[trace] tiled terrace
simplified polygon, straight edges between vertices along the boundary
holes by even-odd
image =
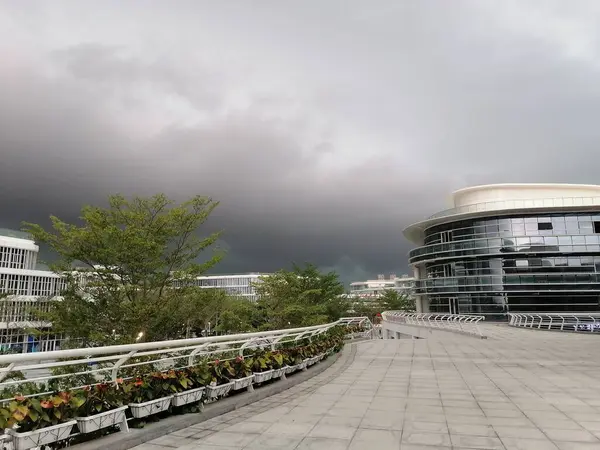
[[[365,450],[501,449],[540,450],[600,449],[600,336],[518,329],[489,324],[483,326],[489,338],[485,340],[449,333],[441,340],[387,340],[369,341],[348,346],[339,360],[323,373],[278,395],[219,417],[138,446],[136,450],[165,450],[174,448],[190,450],[288,449]]]

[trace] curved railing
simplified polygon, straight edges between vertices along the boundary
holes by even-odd
[[[480,321],[485,320],[485,316],[452,314],[430,313],[410,313],[398,311],[387,311],[382,314],[382,320],[391,322],[415,326],[434,328],[463,333],[480,337],[484,337],[478,325]]]
[[[113,381],[120,377],[120,370],[139,366],[158,364],[165,369],[191,366],[200,358],[225,352],[243,355],[245,349],[261,347],[274,349],[281,344],[315,336],[325,332],[336,325],[364,325],[368,337],[372,334],[372,323],[367,317],[350,317],[326,324],[299,328],[239,334],[131,344],[18,354],[0,355],[0,381],[0,389],[25,382],[42,382],[57,378],[79,375],[96,375],[104,380],[107,376]],[[86,371],[71,372],[67,375],[53,375],[48,371],[52,368],[87,365]],[[5,380],[11,373],[21,371],[25,376],[24,380]]]
[[[32,353],[0,355],[0,384],[2,412],[7,413],[13,405],[20,406],[13,400],[24,401],[28,398],[49,396],[58,390],[61,400],[70,392],[85,389],[97,384],[105,386],[108,381],[117,391],[123,381],[143,373],[164,372],[175,374],[180,370],[204,364],[216,365],[228,360],[236,360],[255,349],[279,350],[285,343],[296,343],[301,346],[336,326],[360,326],[352,329],[353,334],[358,330],[366,337],[373,337],[373,325],[367,317],[350,317],[326,324],[299,328],[198,338],[74,349]],[[103,427],[118,425],[123,432],[128,430],[127,420],[124,409],[131,408],[134,419],[164,411],[172,404],[178,406],[199,402],[201,398],[216,399],[226,395],[231,389],[244,389],[253,390],[253,385],[263,383],[271,379],[285,379],[286,375],[313,365],[333,352],[332,348],[315,355],[310,355],[299,364],[274,369],[231,380],[224,384],[213,384],[159,397],[149,401],[129,404],[90,416],[61,422],[56,425],[21,433],[13,428],[8,428],[5,435],[0,435],[0,450],[7,441],[16,448],[32,448],[44,444],[75,437],[80,434],[91,433]],[[61,381],[61,386],[50,384],[51,380]],[[40,408],[49,401],[37,400]],[[76,421],[79,431],[71,433]],[[205,389],[212,392],[206,396]]]
[[[600,313],[508,313],[510,326],[534,329],[583,332],[600,333]]]

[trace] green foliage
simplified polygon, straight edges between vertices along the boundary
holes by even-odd
[[[214,330],[231,334],[255,331],[255,324],[260,322],[259,311],[256,304],[245,299],[232,298],[230,297],[220,304],[220,313],[216,318],[217,325]]]
[[[191,380],[187,376],[185,372],[178,372],[171,370],[167,372],[156,372],[130,380],[123,385],[123,389],[129,401],[135,403],[141,403],[168,396],[181,391],[186,390],[192,386]]]
[[[71,392],[61,392],[55,395],[32,398],[27,398],[22,396],[18,396],[5,407],[0,409],[0,428],[12,428],[16,423],[19,427],[19,432],[24,432],[31,431],[65,422],[75,417],[78,410],[85,402],[83,396],[70,393]]]
[[[235,370],[232,366],[229,361],[221,361],[217,359],[209,366],[211,375],[212,375],[211,382],[219,385],[227,383],[234,378],[236,374]]]
[[[53,323],[53,332],[62,333],[87,345],[133,342],[141,330],[145,340],[160,340],[184,337],[187,330],[198,322],[197,307],[207,296],[189,282],[216,264],[223,255],[216,253],[201,265],[196,262],[203,252],[215,243],[221,233],[213,233],[205,237],[198,237],[198,230],[218,204],[210,199],[198,196],[178,205],[163,195],[129,200],[119,195],[110,196],[107,208],[84,206],[81,212],[82,226],[67,223],[52,215],[52,229],[48,231],[36,224],[25,223],[24,228],[37,242],[47,245],[59,255],[59,261],[52,266],[54,271],[67,275],[68,287],[61,302],[53,302],[50,312],[39,316]],[[71,272],[75,264],[84,265],[84,274]],[[177,289],[172,288],[176,278]]]
[[[313,264],[307,264],[303,267],[294,264],[292,271],[281,270],[271,275],[262,278],[255,286],[256,290],[260,297],[258,307],[262,314],[262,320],[261,329],[277,329],[306,326],[334,321],[340,318],[347,310],[346,301],[339,296],[345,292],[336,272],[322,273]]]
[[[78,416],[86,417],[114,409],[123,405],[127,398],[126,393],[122,386],[123,380],[120,379],[113,383],[103,383],[95,385],[86,386],[82,391],[82,395],[85,400],[78,412]]]
[[[194,388],[208,385],[211,381],[212,377],[209,367],[206,363],[194,366],[184,369],[186,373],[187,377],[191,381]]]
[[[239,354],[233,361],[232,365],[234,372],[234,378],[238,379],[250,376],[253,372],[252,368],[254,363],[254,359],[250,357],[245,357]]]
[[[368,317],[373,322],[375,322],[377,314],[386,311],[403,311],[410,312],[415,311],[415,304],[414,299],[407,295],[394,290],[389,289],[384,291],[383,295],[381,297],[370,300],[365,300],[355,299],[350,308],[353,316],[363,316]]]
[[[387,289],[383,292],[383,296],[379,300],[384,309],[390,311],[401,311],[410,312],[415,311],[415,304],[414,300],[407,295],[399,292],[395,290]]]

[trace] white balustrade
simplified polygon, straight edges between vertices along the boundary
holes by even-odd
[[[484,316],[435,313],[411,313],[399,311],[387,311],[382,314],[382,321],[387,322],[423,327],[434,328],[451,331],[455,331],[480,337],[484,337],[478,325],[480,321],[485,320]]]
[[[566,331],[572,331],[596,333],[600,333],[600,313],[593,312],[589,313],[508,313],[510,326],[534,329]]]
[[[123,369],[142,366],[154,365],[163,370],[193,366],[200,358],[214,358],[225,353],[239,355],[252,348],[269,348],[274,349],[284,343],[317,336],[336,326],[362,325],[365,330],[364,337],[373,337],[373,325],[367,317],[350,317],[326,324],[299,328],[198,338],[95,347],[31,353],[0,355],[0,389],[28,382],[40,383],[76,375],[91,375],[99,381],[120,379]],[[84,370],[62,374],[52,374],[50,368],[84,365]],[[10,379],[9,375],[17,371],[23,372],[25,380]]]

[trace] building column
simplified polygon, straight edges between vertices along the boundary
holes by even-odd
[[[419,295],[415,294],[415,305],[417,313],[426,313],[430,312],[429,301],[426,295]],[[413,274],[415,281],[415,285],[421,278],[421,268],[415,264],[413,267]]]

